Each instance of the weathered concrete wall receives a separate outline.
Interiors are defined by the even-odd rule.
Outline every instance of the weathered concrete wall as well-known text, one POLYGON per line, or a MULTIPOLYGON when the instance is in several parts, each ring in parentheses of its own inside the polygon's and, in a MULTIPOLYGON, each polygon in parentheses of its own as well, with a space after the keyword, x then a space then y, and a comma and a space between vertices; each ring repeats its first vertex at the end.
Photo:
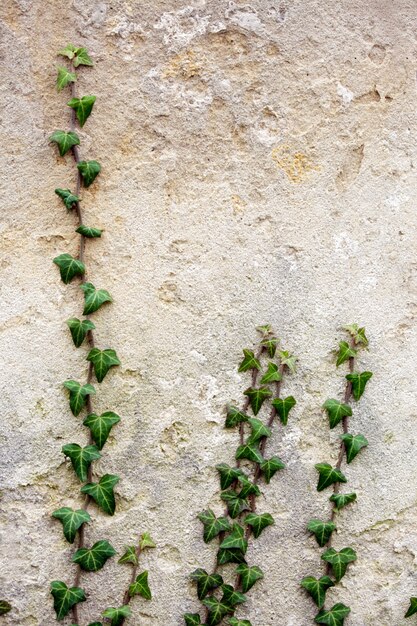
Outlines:
MULTIPOLYGON (((270 446, 288 463, 288 470, 265 488, 264 508, 276 516, 277 524, 259 539, 252 556, 267 575, 242 611, 257 626, 312 625, 315 608, 298 586, 302 575, 322 572, 318 549, 304 531, 309 518, 328 514, 328 493, 316 494, 314 463, 334 459, 336 435, 330 434, 320 407, 324 399, 341 393, 344 373, 335 371, 331 354, 342 324, 357 321, 367 326, 372 348, 361 360, 375 375, 353 418, 357 429, 368 437, 371 445, 346 472, 360 501, 340 514, 336 546, 353 545, 360 559, 328 598, 351 605, 350 626, 407 624, 403 619, 409 596, 417 593, 416 331, 417 292, 416 233, 416 45, 414 0, 360 0, 179 0, 127 1, 4 0, 1 10, 2 128, 1 322, 0 345, 4 366, 1 384, 2 424, 2 594, 16 607, 3 623, 25 626, 55 624, 48 588, 51 579, 73 580, 69 548, 49 513, 58 506, 75 504, 78 485, 59 452, 63 443, 85 440, 81 420, 71 416, 61 384, 65 378, 85 376, 84 351, 73 348, 64 321, 82 310, 78 286, 63 286, 51 261, 56 254, 78 250, 73 215, 66 214, 52 190, 73 185, 74 164, 58 158, 46 140, 52 130, 68 125, 67 95, 54 92, 56 51, 70 40, 87 46, 96 60, 96 69, 83 71, 78 89, 97 95, 96 110, 81 133, 83 155, 103 163, 101 179, 83 195, 87 222, 105 228, 103 239, 88 244, 87 261, 90 280, 113 293, 115 303, 96 314, 98 343, 116 348, 123 365, 102 383, 95 408, 116 410, 124 417, 97 468, 121 474, 115 518, 98 515, 87 535, 91 541, 106 537, 120 550, 144 530, 150 530, 159 547, 147 556, 154 601, 135 601, 132 624, 180 626, 182 612, 199 607, 187 576, 196 566, 211 567, 215 547, 204 546, 196 513, 210 504, 220 511, 215 463, 232 459, 236 435, 222 431, 225 402, 240 399, 248 378, 235 374, 242 348, 252 344, 255 324, 272 322, 285 346, 299 356, 298 376, 284 385, 299 401, 284 437, 275 436, 270 446)), ((95 599, 82 607, 83 623, 99 618, 93 607, 119 604, 128 573, 114 562, 82 582, 95 599), (114 583, 108 595, 101 583, 111 577, 114 583)))

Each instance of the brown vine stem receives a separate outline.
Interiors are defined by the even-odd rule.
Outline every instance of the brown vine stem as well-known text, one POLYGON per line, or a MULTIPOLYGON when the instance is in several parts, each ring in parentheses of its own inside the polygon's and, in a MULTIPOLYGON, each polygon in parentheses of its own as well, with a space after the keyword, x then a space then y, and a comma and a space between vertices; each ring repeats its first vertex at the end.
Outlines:
MULTIPOLYGON (((86 238, 80 232, 80 246, 79 257, 80 261, 84 262, 86 238)), ((84 524, 79 528, 78 541, 78 549, 84 548, 85 540, 84 524)), ((78 221, 78 226, 82 225, 83 221, 82 211, 78 200, 75 204, 75 209, 78 221)), ((70 130, 74 133, 76 125, 76 114, 74 109, 71 109, 70 124, 70 130)), ((77 167, 76 189, 75 194, 79 198, 81 186, 81 174, 77 167)), ((79 620, 78 611, 78 603, 72 607, 72 615, 74 624, 78 625, 79 620)), ((93 331, 89 330, 87 334, 87 339, 90 349, 94 348, 95 344, 93 331)), ((79 587, 82 572, 81 568, 78 564, 74 582, 74 586, 79 587)), ((79 151, 77 146, 73 146, 72 151, 73 157, 76 165, 81 161, 79 151)), ((93 375, 93 363, 89 362, 87 377, 87 384, 91 383, 93 375)), ((86 403, 87 413, 89 414, 93 412, 91 396, 88 394, 86 403)), ((84 500, 83 509, 87 510, 91 501, 91 497, 87 494, 84 500)), ((74 81, 71 84, 71 97, 76 98, 76 87, 74 81)), ((92 482, 92 465, 89 464, 87 482, 92 482)), ((94 444, 92 436, 90 431, 88 445, 94 444)), ((86 277, 84 273, 81 283, 86 283, 86 277)), ((76 72, 72 62, 70 71, 76 72)))
MULTIPOLYGON (((136 550, 137 563, 133 565, 132 572, 130 582, 124 594, 122 605, 128 605, 133 597, 129 593, 130 586, 135 582, 139 565, 139 560, 141 552, 140 540, 136 550)), ((120 624, 124 624, 126 618, 123 618, 120 624)))
MULTIPOLYGON (((338 458, 335 469, 340 470, 342 465, 344 455, 346 450, 344 441, 342 441, 340 446, 338 458)), ((345 387, 344 404, 349 404, 352 392, 352 383, 348 380, 345 387)), ((347 435, 349 428, 349 416, 345 416, 342 420, 343 433, 347 435)), ((355 358, 350 356, 349 361, 349 370, 351 374, 354 370, 355 358)), ((333 484, 333 494, 338 494, 340 491, 340 482, 338 482, 333 484)), ((337 511, 335 504, 333 504, 330 521, 334 522, 337 511)), ((325 547, 328 549, 332 547, 332 533, 325 547)), ((331 571, 331 563, 326 563, 326 571, 328 575, 331 571)), ((352 347, 356 346, 352 339, 352 347)))

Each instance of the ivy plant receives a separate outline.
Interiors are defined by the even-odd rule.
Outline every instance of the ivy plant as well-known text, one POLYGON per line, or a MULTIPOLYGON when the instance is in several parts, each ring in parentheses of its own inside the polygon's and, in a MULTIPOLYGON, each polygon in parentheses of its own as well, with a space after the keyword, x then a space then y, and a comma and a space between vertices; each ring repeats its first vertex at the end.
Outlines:
POLYGON ((258 512, 256 498, 261 495, 261 482, 269 484, 276 473, 284 469, 285 465, 279 457, 267 455, 267 444, 274 426, 286 427, 291 409, 297 404, 292 396, 281 398, 281 387, 286 374, 295 371, 296 358, 288 352, 279 349, 279 341, 269 326, 258 327, 261 337, 255 350, 243 349, 243 359, 238 368, 239 373, 250 373, 250 385, 244 392, 245 399, 241 407, 227 406, 225 428, 238 430, 239 443, 235 452, 235 465, 221 463, 216 466, 220 484, 220 500, 226 504, 223 512, 206 509, 197 515, 202 525, 204 543, 216 542, 217 557, 214 567, 209 571, 200 567, 191 573, 190 578, 196 585, 197 596, 203 606, 199 613, 185 613, 184 618, 186 626, 206 625, 213 626, 227 622, 231 626, 252 626, 251 621, 234 616, 247 599, 246 594, 265 576, 259 565, 248 562, 247 553, 250 540, 268 532, 268 528, 275 523, 271 513, 262 511, 258 512), (234 572, 233 579, 226 577, 234 572))
MULTIPOLYGON (((82 197, 81 190, 93 184, 102 170, 100 164, 94 160, 81 160, 79 151, 80 141, 76 126, 84 127, 92 112, 97 98, 91 95, 77 96, 76 87, 79 83, 79 70, 84 66, 93 67, 93 61, 85 48, 70 44, 58 53, 65 59, 58 69, 56 85, 58 93, 69 87, 71 98, 67 103, 71 110, 69 130, 55 130, 49 137, 50 142, 56 145, 60 159, 71 155, 76 167, 76 177, 75 188, 68 188, 67 184, 54 190, 66 209, 74 214, 76 222, 75 230, 79 235, 79 252, 75 255, 63 251, 52 260, 58 268, 63 284, 78 283, 84 301, 83 318, 72 317, 66 322, 75 348, 88 347, 83 359, 88 363, 86 381, 69 379, 62 383, 67 392, 70 410, 75 417, 86 411, 83 421, 87 436, 86 441, 66 443, 62 448, 62 452, 69 461, 76 477, 81 483, 79 497, 85 497, 82 506, 64 506, 52 512, 52 517, 61 523, 63 535, 67 543, 77 545, 70 559, 77 567, 74 581, 53 580, 50 587, 57 620, 62 620, 71 613, 72 626, 80 626, 79 606, 89 598, 81 585, 82 576, 105 568, 107 561, 116 555, 116 550, 106 538, 100 538, 91 545, 86 538, 86 529, 92 520, 89 510, 94 502, 98 511, 108 515, 115 515, 117 501, 116 486, 121 478, 115 474, 97 475, 93 466, 95 461, 103 457, 103 448, 120 418, 115 412, 108 410, 99 415, 93 411, 93 398, 97 392, 96 383, 100 386, 114 368, 121 364, 114 348, 98 348, 95 343, 94 331, 96 327, 90 316, 112 300, 110 292, 87 281, 87 269, 84 257, 87 242, 102 236, 102 230, 90 224, 85 224, 81 207, 82 197)), ((139 557, 143 549, 156 547, 148 533, 143 533, 138 544, 128 546, 118 562, 131 568, 130 582, 123 596, 121 605, 116 607, 97 607, 102 619, 88 626, 101 626, 105 623, 120 626, 131 614, 130 602, 137 594, 149 600, 151 595, 148 579, 148 571, 139 571, 139 557)), ((7 603, 3 601, 0 612, 6 613, 10 609, 7 603)))
POLYGON ((312 518, 306 528, 320 547, 325 549, 320 557, 325 564, 325 574, 318 578, 309 574, 301 581, 301 585, 310 596, 319 610, 314 619, 315 623, 333 626, 342 626, 351 609, 342 603, 336 603, 330 609, 325 608, 326 592, 337 584, 345 575, 348 568, 357 558, 355 550, 349 546, 337 550, 332 546, 334 533, 337 529, 336 518, 339 510, 356 501, 356 492, 340 493, 341 488, 348 480, 342 468, 344 458, 347 464, 351 463, 369 443, 363 434, 350 432, 350 419, 352 415, 352 400, 359 401, 373 373, 366 371, 356 371, 358 357, 360 350, 368 347, 368 341, 363 327, 354 324, 344 328, 349 336, 349 341, 340 341, 336 356, 336 367, 348 364, 349 372, 345 376, 346 381, 343 400, 329 398, 322 404, 331 430, 341 426, 344 433, 339 436, 340 442, 338 459, 335 467, 326 462, 315 464, 318 475, 317 492, 331 488, 333 492, 329 499, 332 505, 330 517, 324 520, 312 518))

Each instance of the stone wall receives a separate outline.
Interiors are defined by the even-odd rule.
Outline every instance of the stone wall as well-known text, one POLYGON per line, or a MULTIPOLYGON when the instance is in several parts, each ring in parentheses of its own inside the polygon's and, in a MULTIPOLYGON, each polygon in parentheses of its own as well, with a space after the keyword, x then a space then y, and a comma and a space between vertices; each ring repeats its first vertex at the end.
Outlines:
MULTIPOLYGON (((256 324, 271 322, 287 348, 299 356, 298 376, 285 382, 284 390, 299 400, 283 438, 277 433, 270 444, 289 467, 265 489, 262 506, 276 517, 276 525, 262 535, 251 555, 267 574, 242 611, 257 626, 307 626, 313 623, 314 606, 298 585, 304 574, 321 572, 320 551, 304 531, 309 518, 328 515, 328 493, 317 494, 315 462, 335 460, 336 441, 320 408, 326 397, 341 394, 344 372, 335 370, 332 352, 343 324, 356 321, 366 326, 371 344, 360 363, 375 374, 354 417, 357 429, 367 436, 370 446, 346 472, 359 502, 339 514, 336 546, 354 546, 359 559, 328 599, 350 605, 349 626, 399 626, 414 621, 403 619, 410 595, 417 595, 417 488, 415 380, 417 350, 416 171, 416 62, 415 3, 411 0, 187 0, 102 0, 3 0, 1 10, 2 208, 1 235, 2 471, 1 552, 2 595, 16 607, 2 623, 24 626, 55 624, 48 583, 55 578, 72 581, 71 550, 49 513, 57 507, 76 503, 77 485, 60 451, 63 443, 85 440, 85 428, 70 414, 62 380, 84 376, 83 352, 72 347, 64 320, 80 312, 82 299, 77 285, 64 286, 51 259, 59 253, 78 251, 73 217, 54 194, 55 186, 72 186, 74 164, 59 158, 46 141, 52 130, 68 125, 67 93, 55 93, 56 51, 70 41, 87 46, 96 62, 94 71, 83 70, 78 89, 98 96, 94 113, 81 133, 84 156, 100 160, 104 171, 82 202, 88 222, 104 229, 103 239, 89 243, 86 258, 90 280, 113 293, 114 304, 96 313, 97 340, 117 349, 123 365, 102 384, 95 408, 116 410, 123 418, 97 469, 120 474, 117 516, 98 516, 88 533, 90 540, 107 537, 119 551, 143 530, 150 530, 159 547, 146 555, 154 601, 135 600, 132 624, 180 626, 183 612, 200 606, 186 577, 196 566, 212 567, 215 546, 204 546, 197 513, 209 505, 220 511, 215 463, 231 461, 237 435, 223 431, 225 402, 238 401, 249 380, 235 371, 243 348, 253 345, 256 324)), ((83 624, 98 618, 97 608, 120 604, 128 573, 114 561, 97 574, 83 576, 83 585, 95 598, 82 606, 83 624)))

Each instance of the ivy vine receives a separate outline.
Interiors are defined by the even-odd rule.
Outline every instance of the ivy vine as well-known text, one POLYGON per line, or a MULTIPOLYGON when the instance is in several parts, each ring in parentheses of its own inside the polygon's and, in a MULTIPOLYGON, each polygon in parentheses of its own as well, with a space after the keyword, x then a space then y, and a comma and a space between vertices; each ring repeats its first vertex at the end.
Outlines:
MULTIPOLYGON (((94 335, 95 325, 89 316, 106 304, 112 302, 112 297, 106 289, 98 289, 86 279, 85 250, 87 240, 101 237, 102 231, 96 227, 84 224, 81 206, 81 189, 91 186, 101 171, 101 165, 95 160, 82 161, 79 152, 80 138, 76 131, 76 123, 82 129, 92 112, 97 97, 89 95, 78 97, 76 93, 77 71, 80 67, 94 66, 87 49, 70 44, 58 53, 70 65, 58 67, 57 86, 58 93, 68 86, 72 96, 67 104, 71 108, 70 127, 69 131, 57 130, 48 138, 50 142, 56 144, 61 158, 71 153, 77 169, 75 191, 58 187, 55 191, 67 210, 75 213, 77 223, 76 232, 80 235, 79 252, 77 258, 66 252, 52 259, 59 269, 62 281, 67 285, 77 278, 84 297, 83 319, 71 318, 67 323, 74 345, 78 348, 86 344, 88 348, 86 359, 88 365, 86 382, 69 379, 62 384, 68 393, 70 411, 76 417, 85 410, 87 414, 83 421, 88 431, 88 444, 68 443, 63 446, 62 453, 69 459, 74 472, 81 484, 80 493, 84 495, 83 507, 76 509, 65 506, 54 511, 51 516, 61 523, 64 537, 71 545, 77 540, 77 548, 71 559, 76 566, 76 574, 72 585, 60 580, 53 581, 50 586, 57 620, 62 620, 71 612, 73 626, 79 626, 79 604, 87 600, 87 594, 80 586, 82 574, 89 572, 95 572, 103 568, 108 560, 116 555, 116 551, 107 539, 102 539, 89 546, 86 540, 86 525, 92 521, 89 510, 94 501, 98 510, 112 516, 116 508, 115 488, 120 476, 111 474, 96 476, 93 470, 93 462, 101 458, 103 449, 115 425, 120 421, 120 417, 112 411, 106 411, 100 415, 93 412, 92 397, 97 393, 93 382, 94 377, 98 384, 103 382, 111 368, 119 366, 120 362, 115 350, 109 348, 101 349, 96 346, 94 335)), ((120 564, 128 564, 131 568, 130 582, 118 607, 108 607, 101 611, 102 619, 113 626, 120 626, 131 614, 130 601, 136 594, 150 600, 151 594, 148 582, 148 571, 139 572, 139 556, 144 549, 156 547, 148 533, 144 533, 136 546, 128 546, 119 560, 120 564)), ((103 622, 96 621, 88 626, 102 626, 103 622)))
POLYGON ((329 626, 343 626, 345 618, 350 614, 350 608, 342 603, 336 603, 330 609, 324 608, 327 590, 335 586, 344 576, 349 565, 358 559, 355 550, 348 546, 337 551, 333 546, 333 533, 337 530, 336 523, 337 512, 357 499, 356 492, 340 493, 341 485, 348 482, 342 470, 344 457, 349 465, 368 443, 364 435, 349 433, 349 419, 352 415, 351 400, 359 401, 372 374, 368 371, 355 371, 357 357, 359 350, 369 347, 364 327, 353 324, 344 328, 350 334, 350 341, 340 341, 335 363, 337 367, 348 364, 349 372, 346 376, 346 383, 343 401, 331 398, 325 401, 323 407, 328 417, 330 429, 336 428, 341 423, 343 431, 337 462, 335 467, 327 463, 319 463, 315 467, 319 475, 317 489, 320 492, 332 486, 333 492, 329 499, 333 506, 329 520, 312 519, 308 524, 307 529, 316 540, 319 546, 325 549, 321 556, 326 565, 325 575, 318 578, 308 575, 301 581, 301 585, 311 597, 319 610, 314 620, 317 624, 325 624, 329 626))
MULTIPOLYGON (((246 593, 265 575, 260 567, 247 562, 246 555, 249 539, 259 537, 267 527, 275 523, 271 513, 257 511, 256 497, 261 495, 259 484, 260 480, 268 484, 277 472, 284 469, 285 465, 279 457, 266 455, 267 442, 275 422, 285 426, 288 421, 289 413, 296 403, 292 396, 280 398, 282 381, 286 373, 294 373, 297 358, 286 351, 278 349, 279 341, 272 331, 270 325, 257 327, 262 336, 256 351, 243 349, 244 357, 237 371, 251 373, 251 386, 243 392, 246 397, 241 408, 228 405, 225 428, 238 428, 239 442, 235 455, 236 463, 233 468, 224 462, 216 466, 219 476, 221 493, 219 498, 227 505, 224 513, 218 516, 210 509, 202 511, 198 516, 203 525, 203 539, 207 544, 218 537, 217 555, 215 567, 210 573, 200 567, 189 576, 196 584, 198 597, 204 607, 204 626, 213 626, 223 623, 227 617, 229 626, 251 626, 251 621, 234 617, 238 607, 247 601, 246 593), (235 573, 233 582, 226 582, 219 570, 226 564, 235 564, 235 573), (265 403, 270 405, 269 418, 266 423, 257 416, 265 403), (249 408, 254 416, 248 415, 249 408)), ((200 613, 185 613, 184 618, 186 626, 196 626, 203 623, 200 613)))

